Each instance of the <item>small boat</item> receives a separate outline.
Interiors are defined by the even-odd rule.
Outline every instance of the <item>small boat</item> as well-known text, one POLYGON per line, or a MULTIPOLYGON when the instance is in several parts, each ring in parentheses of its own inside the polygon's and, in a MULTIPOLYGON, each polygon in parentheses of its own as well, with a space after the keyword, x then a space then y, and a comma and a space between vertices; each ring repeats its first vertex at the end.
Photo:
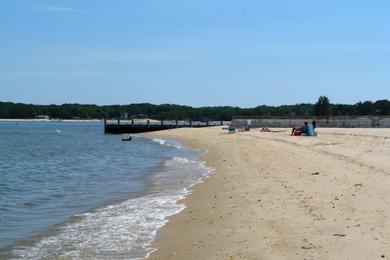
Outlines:
POLYGON ((132 137, 130 136, 127 138, 122 138, 122 141, 131 141, 132 139, 132 137))

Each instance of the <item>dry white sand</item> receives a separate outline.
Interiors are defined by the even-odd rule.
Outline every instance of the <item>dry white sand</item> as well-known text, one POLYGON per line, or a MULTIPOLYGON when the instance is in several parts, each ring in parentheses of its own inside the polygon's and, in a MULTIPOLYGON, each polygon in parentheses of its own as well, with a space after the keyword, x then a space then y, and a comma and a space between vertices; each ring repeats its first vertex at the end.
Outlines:
POLYGON ((254 129, 249 132, 230 134, 218 127, 195 129, 177 129, 155 133, 161 136, 177 138, 188 146, 209 150, 203 159, 217 171, 203 183, 195 186, 193 193, 183 201, 188 207, 181 213, 172 217, 167 225, 161 230, 160 237, 153 245, 157 250, 149 259, 377 259, 390 258, 390 129, 318 129, 319 137, 291 137, 289 131, 278 133, 264 133, 254 129))

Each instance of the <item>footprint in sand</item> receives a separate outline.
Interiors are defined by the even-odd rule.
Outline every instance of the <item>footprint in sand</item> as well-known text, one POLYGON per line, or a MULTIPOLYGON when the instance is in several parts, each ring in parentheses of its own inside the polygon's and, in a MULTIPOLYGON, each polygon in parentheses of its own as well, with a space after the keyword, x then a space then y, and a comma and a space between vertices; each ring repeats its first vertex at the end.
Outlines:
POLYGON ((302 249, 307 250, 312 249, 316 249, 317 247, 313 244, 309 242, 308 241, 307 239, 303 239, 304 246, 303 244, 301 247, 302 249))

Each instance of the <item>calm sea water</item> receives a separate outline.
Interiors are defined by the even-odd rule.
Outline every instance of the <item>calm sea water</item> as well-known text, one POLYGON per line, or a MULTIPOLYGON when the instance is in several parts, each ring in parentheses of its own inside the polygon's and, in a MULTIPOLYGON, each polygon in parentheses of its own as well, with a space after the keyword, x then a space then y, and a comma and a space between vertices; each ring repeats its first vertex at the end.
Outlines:
POLYGON ((197 160, 200 151, 188 150, 174 140, 155 139, 137 136, 130 142, 121 142, 123 136, 111 135, 103 135, 103 124, 89 123, 27 122, 1 122, 0 127, 0 257, 12 259, 127 259, 142 258, 152 251, 150 244, 156 236, 156 232, 165 224, 168 216, 179 212, 185 207, 175 203, 188 193, 188 188, 207 176, 210 170, 197 160))

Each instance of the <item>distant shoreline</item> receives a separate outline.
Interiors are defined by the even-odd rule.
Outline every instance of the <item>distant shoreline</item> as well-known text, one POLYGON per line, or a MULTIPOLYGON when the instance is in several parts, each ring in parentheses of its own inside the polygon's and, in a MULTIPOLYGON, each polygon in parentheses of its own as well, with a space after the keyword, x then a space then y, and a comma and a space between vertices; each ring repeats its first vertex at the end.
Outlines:
POLYGON ((0 122, 102 122, 105 120, 95 119, 1 119, 0 117, 0 122))
MULTIPOLYGON (((104 123, 104 119, 4 119, 0 118, 0 122, 56 122, 75 123, 104 123)), ((132 123, 132 121, 137 122, 137 123, 142 122, 146 123, 147 121, 152 122, 160 122, 160 120, 158 120, 150 118, 143 118, 141 119, 132 119, 134 120, 126 119, 120 119, 121 124, 122 123, 132 123)), ((117 122, 118 119, 106 119, 107 123, 117 122)))

